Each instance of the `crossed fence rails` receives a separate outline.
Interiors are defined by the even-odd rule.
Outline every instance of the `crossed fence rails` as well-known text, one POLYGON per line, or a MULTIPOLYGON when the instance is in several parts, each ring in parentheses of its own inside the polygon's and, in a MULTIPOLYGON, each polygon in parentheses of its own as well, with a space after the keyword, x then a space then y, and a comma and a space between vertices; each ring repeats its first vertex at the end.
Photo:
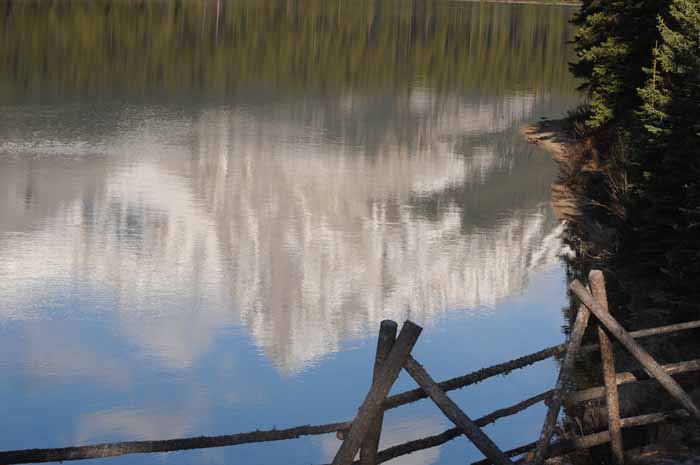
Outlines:
POLYGON ((700 411, 691 398, 671 376, 700 370, 700 359, 660 365, 636 340, 644 338, 700 328, 700 320, 632 332, 627 332, 609 313, 603 273, 593 270, 589 277, 590 291, 575 279, 569 287, 581 302, 568 343, 547 348, 538 352, 438 383, 411 354, 422 330, 418 325, 406 320, 397 338, 398 323, 385 319, 380 326, 371 388, 352 421, 215 436, 207 436, 151 441, 134 441, 49 449, 31 449, 0 452, 0 464, 38 463, 111 457, 129 454, 167 452, 293 439, 303 436, 336 433, 342 443, 331 465, 376 465, 418 451, 438 446, 464 434, 486 457, 474 465, 512 464, 512 457, 522 456, 518 463, 540 465, 548 459, 610 442, 614 460, 622 465, 626 458, 621 429, 659 423, 674 419, 700 419, 700 411), (447 393, 561 354, 564 354, 555 388, 473 420, 450 399, 447 393), (429 397, 455 426, 439 434, 406 442, 380 451, 378 447, 382 429, 384 412, 429 397), (480 429, 499 419, 513 415, 543 401, 549 405, 539 440, 504 452, 480 429), (603 397, 607 400, 608 429, 597 433, 552 441, 559 412, 565 402, 572 404, 603 397), (680 405, 681 409, 624 418, 620 416, 618 385, 646 381, 655 379, 680 405), (605 385, 579 391, 568 391, 576 357, 600 350, 605 385), (617 340, 643 367, 646 374, 631 372, 615 373, 612 339, 617 340), (400 372, 405 369, 420 388, 389 396, 389 392, 400 372), (589 325, 592 313, 599 344, 582 346, 584 332, 589 325))

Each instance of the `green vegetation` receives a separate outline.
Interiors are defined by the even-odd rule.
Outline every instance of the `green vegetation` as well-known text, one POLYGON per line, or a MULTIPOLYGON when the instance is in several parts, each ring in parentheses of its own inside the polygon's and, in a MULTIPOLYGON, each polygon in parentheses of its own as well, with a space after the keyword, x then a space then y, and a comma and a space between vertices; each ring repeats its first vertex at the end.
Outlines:
POLYGON ((606 1, 596 0, 586 0, 572 22, 578 27, 575 39, 578 59, 572 66, 573 74, 584 81, 584 88, 589 91, 590 103, 590 114, 587 123, 591 128, 598 128, 610 124, 628 124, 627 119, 639 103, 638 88, 642 86, 645 76, 642 70, 651 60, 650 52, 657 39, 656 26, 656 18, 661 2, 654 0, 631 1, 619 0, 606 1))
MULTIPOLYGON (((700 109, 700 2, 693 0, 640 1, 636 2, 587 0, 575 20, 580 28, 576 36, 578 59, 572 68, 575 74, 584 80, 591 104, 577 114, 577 127, 583 141, 571 164, 577 166, 568 175, 569 184, 584 200, 583 207, 608 234, 597 234, 582 221, 576 227, 584 240, 614 239, 606 252, 613 257, 618 277, 623 281, 642 283, 644 298, 697 312, 693 301, 700 290, 700 109)), ((597 257, 606 256, 601 250, 605 247, 591 247, 597 257)), ((624 287, 635 287, 623 282, 624 287)))
POLYGON ((277 0, 235 1, 149 0, 6 0, 0 7, 0 101, 29 96, 113 95, 146 96, 186 91, 214 94, 232 94, 258 84, 266 89, 303 90, 346 89, 363 92, 375 89, 408 87, 420 84, 441 89, 477 88, 496 92, 525 88, 570 90, 575 84, 562 65, 569 60, 566 43, 572 39, 567 22, 572 9, 554 6, 440 2, 412 0, 302 0, 291 3, 277 0))
POLYGON ((697 295, 700 285, 700 4, 695 0, 674 0, 670 6, 668 16, 660 19, 659 26, 661 37, 658 47, 654 49, 654 61, 645 86, 639 91, 644 103, 638 114, 644 126, 642 141, 638 150, 639 199, 633 224, 635 234, 644 238, 635 249, 646 255, 659 257, 652 266, 663 271, 667 289, 677 296, 697 295))

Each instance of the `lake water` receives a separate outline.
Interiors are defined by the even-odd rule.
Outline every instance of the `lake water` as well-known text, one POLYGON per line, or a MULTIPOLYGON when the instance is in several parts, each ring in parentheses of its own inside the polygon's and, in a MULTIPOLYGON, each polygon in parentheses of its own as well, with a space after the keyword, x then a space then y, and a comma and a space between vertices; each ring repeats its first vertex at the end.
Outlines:
MULTIPOLYGON (((557 224, 548 202, 556 167, 548 155, 523 140, 517 130, 524 122, 561 115, 579 99, 567 71, 570 7, 425 1, 91 1, 7 0, 0 4, 0 382, 0 450, 66 446, 108 441, 210 435, 347 420, 353 417, 369 386, 377 328, 382 319, 412 320, 426 327, 413 354, 438 379, 446 379, 564 341, 562 308, 568 305, 557 224)), ((318 464, 330 461, 340 442, 330 435, 258 445, 110 459, 90 463, 141 464, 318 464)), ((474 418, 552 387, 558 366, 553 360, 449 394, 474 418)), ((426 400, 386 413, 383 447, 437 433, 451 427, 435 406, 426 400)), ((543 404, 485 429, 504 450, 536 439, 544 416, 543 404)), ((396 460, 400 464, 462 464, 482 457, 465 438, 396 460)), ((393 392, 416 387, 403 373, 393 392)))

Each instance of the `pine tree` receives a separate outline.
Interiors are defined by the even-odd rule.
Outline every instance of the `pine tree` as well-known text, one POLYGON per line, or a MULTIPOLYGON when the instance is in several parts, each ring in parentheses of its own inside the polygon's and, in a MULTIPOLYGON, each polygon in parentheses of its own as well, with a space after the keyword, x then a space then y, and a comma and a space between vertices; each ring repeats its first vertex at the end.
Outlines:
POLYGON ((643 125, 643 141, 636 156, 640 167, 640 200, 637 210, 641 213, 636 221, 634 234, 639 238, 636 253, 655 257, 666 278, 665 283, 672 294, 684 296, 695 295, 700 291, 700 51, 700 2, 696 0, 673 0, 667 18, 659 18, 659 45, 655 48, 646 83, 638 92, 643 103, 637 115, 643 125))
POLYGON ((643 85, 646 77, 642 68, 649 65, 652 50, 658 38, 655 19, 666 10, 670 0, 584 0, 580 10, 572 21, 578 28, 575 40, 576 45, 577 61, 571 65, 571 70, 576 77, 583 80, 582 88, 588 91, 590 108, 587 125, 595 129, 609 126, 630 124, 627 120, 641 104, 637 89, 643 85))

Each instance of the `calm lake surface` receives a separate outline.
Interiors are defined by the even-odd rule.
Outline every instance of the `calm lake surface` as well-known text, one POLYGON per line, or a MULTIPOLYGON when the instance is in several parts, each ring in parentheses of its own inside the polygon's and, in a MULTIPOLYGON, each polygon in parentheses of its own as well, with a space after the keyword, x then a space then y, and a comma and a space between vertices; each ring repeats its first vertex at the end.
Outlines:
MULTIPOLYGON (((56 447, 108 441, 210 435, 351 419, 369 387, 377 329, 382 319, 412 320, 426 327, 413 354, 439 380, 532 352, 564 340, 562 309, 568 305, 557 223, 549 207, 549 187, 557 172, 550 156, 524 141, 517 130, 524 122, 561 115, 579 99, 567 71, 570 7, 410 1, 92 1, 4 0, 0 8, 0 449, 56 447)), ((133 456, 89 462, 123 464, 321 464, 331 460, 340 442, 332 435, 283 442, 159 455, 133 456)), ((552 387, 558 366, 552 360, 450 394, 474 418, 552 387)), ((383 446, 442 432, 451 425, 428 400, 387 412, 383 446)), ((536 439, 544 416, 543 404, 485 429, 504 450, 536 439)), ((462 437, 446 445, 393 461, 402 464, 464 464, 482 455, 462 437)), ((403 373, 393 392, 416 387, 403 373)))

